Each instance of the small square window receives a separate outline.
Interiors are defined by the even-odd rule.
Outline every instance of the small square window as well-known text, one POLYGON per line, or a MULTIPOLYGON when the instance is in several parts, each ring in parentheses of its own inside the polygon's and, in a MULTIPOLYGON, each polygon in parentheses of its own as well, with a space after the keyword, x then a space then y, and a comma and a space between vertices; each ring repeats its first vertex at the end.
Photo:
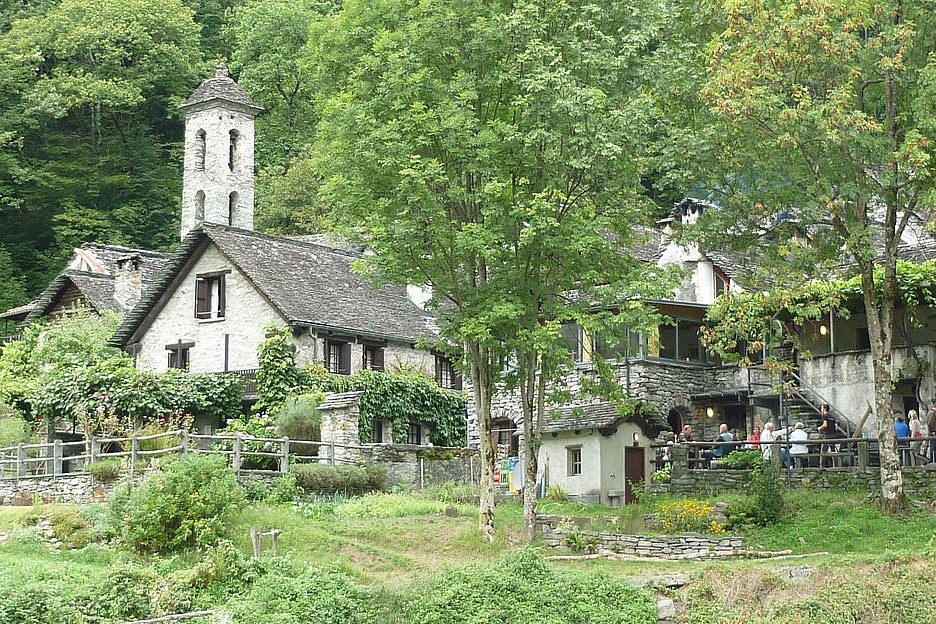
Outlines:
POLYGON ((175 369, 188 370, 190 362, 190 352, 188 348, 183 348, 170 351, 168 357, 168 367, 171 369, 175 369))
POLYGON ((407 444, 416 445, 422 444, 422 427, 419 423, 413 422, 408 423, 407 436, 407 444))
POLYGON ((568 476, 578 476, 582 474, 582 448, 578 446, 576 447, 567 447, 567 472, 568 476))
POLYGON ((383 443, 383 422, 379 419, 375 418, 372 422, 371 435, 371 443, 383 443))
POLYGON ((440 355, 435 355, 435 375, 437 384, 443 388, 458 390, 462 390, 462 382, 461 377, 457 374, 451 361, 447 357, 440 355))
POLYGON ((350 359, 351 345, 345 342, 329 340, 325 340, 325 368, 330 372, 334 374, 350 375, 350 359))
POLYGON ((367 370, 384 371, 384 351, 383 347, 365 345, 363 348, 363 355, 362 366, 363 370, 367 370))

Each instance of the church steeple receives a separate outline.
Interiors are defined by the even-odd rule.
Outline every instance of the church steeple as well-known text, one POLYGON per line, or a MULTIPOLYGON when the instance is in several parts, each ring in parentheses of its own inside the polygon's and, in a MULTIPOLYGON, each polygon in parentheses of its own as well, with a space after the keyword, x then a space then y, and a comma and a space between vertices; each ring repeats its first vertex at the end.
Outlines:
POLYGON ((192 229, 202 222, 224 224, 246 229, 253 229, 254 200, 254 117, 262 110, 228 74, 227 66, 220 62, 214 76, 202 82, 180 109, 185 112, 185 142, 181 234, 183 238, 192 229))

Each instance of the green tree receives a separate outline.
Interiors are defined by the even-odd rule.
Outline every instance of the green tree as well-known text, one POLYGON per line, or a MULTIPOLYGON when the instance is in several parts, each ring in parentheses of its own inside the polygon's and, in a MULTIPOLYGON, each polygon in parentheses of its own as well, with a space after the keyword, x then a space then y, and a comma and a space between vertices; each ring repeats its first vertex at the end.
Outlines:
POLYGON ((257 224, 260 229, 285 234, 320 232, 324 216, 308 191, 308 162, 303 157, 304 149, 311 139, 318 119, 315 104, 321 93, 311 78, 316 72, 305 64, 304 55, 309 39, 310 26, 325 15, 333 13, 339 3, 329 0, 261 0, 238 7, 227 30, 235 47, 231 67, 239 73, 238 81, 266 111, 257 121, 257 224))
POLYGON ((182 139, 177 104, 190 93, 201 74, 197 27, 190 11, 178 0, 131 0, 113 1, 65 0, 38 13, 29 11, 0 33, 0 204, 5 226, 0 238, 23 273, 29 292, 38 291, 76 245, 91 239, 160 248, 176 241, 179 194, 178 153, 173 147, 182 139))
POLYGON ((891 355, 896 295, 896 266, 898 247, 911 219, 922 212, 924 220, 934 204, 932 163, 936 125, 936 29, 934 4, 928 0, 863 2, 773 0, 759 3, 726 2, 721 6, 726 26, 710 43, 710 69, 703 95, 717 125, 713 185, 725 209, 711 212, 705 225, 710 245, 734 244, 749 248, 769 237, 775 242, 764 249, 765 267, 781 285, 792 285, 840 264, 843 251, 859 275, 872 352, 878 436, 881 443, 881 491, 884 508, 894 513, 907 509, 893 429, 891 355))
MULTIPOLYGON (((560 323, 574 320, 612 330, 646 325, 649 313, 643 305, 622 303, 665 293, 667 280, 648 279, 649 269, 622 251, 636 239, 632 224, 646 222, 651 205, 639 197, 641 169, 636 147, 647 130, 640 86, 645 77, 642 62, 655 38, 656 15, 643 5, 600 7, 585 3, 513 2, 509 3, 385 0, 381 2, 346 2, 340 14, 313 25, 310 61, 329 95, 310 156, 320 181, 319 199, 333 207, 346 232, 360 236, 375 253, 366 266, 376 279, 431 285, 442 316, 442 331, 449 344, 464 345, 464 368, 470 373, 482 447, 482 498, 479 517, 483 535, 493 537, 491 396, 499 384, 519 388, 522 398, 529 484, 536 481, 537 411, 541 420, 550 381, 567 370, 570 358, 559 337, 560 323), (515 357, 517 365, 505 376, 502 362, 515 357)), ((525 516, 531 531, 536 488, 528 487, 525 516)))

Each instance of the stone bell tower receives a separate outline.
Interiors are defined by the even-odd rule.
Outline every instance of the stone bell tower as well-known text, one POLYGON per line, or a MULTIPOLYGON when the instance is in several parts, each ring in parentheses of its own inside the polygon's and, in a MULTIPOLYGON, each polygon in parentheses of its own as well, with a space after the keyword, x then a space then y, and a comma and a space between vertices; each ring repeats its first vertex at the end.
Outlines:
POLYGON ((180 108, 185 114, 185 135, 181 233, 182 237, 202 222, 227 225, 253 230, 254 204, 254 117, 262 110, 228 74, 226 66, 220 63, 213 78, 204 80, 180 108))

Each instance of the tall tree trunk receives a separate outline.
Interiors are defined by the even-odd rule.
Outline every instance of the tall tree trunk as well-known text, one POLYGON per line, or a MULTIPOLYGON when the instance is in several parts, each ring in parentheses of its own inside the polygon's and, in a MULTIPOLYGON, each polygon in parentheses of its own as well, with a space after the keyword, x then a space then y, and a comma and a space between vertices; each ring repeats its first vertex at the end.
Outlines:
POLYGON ((891 267, 885 257, 883 292, 878 300, 872 264, 859 261, 861 272, 872 357, 875 403, 877 418, 880 461, 881 510, 894 515, 906 512, 910 508, 903 489, 903 482, 894 426, 895 422, 892 398, 892 376, 891 372, 892 354, 893 313, 896 299, 896 263, 891 267))
POLYGON ((491 433, 492 426, 491 409, 492 388, 491 365, 488 349, 479 343, 469 343, 469 350, 471 357, 471 373, 474 390, 475 411, 477 416, 480 441, 481 469, 479 513, 479 529, 483 538, 490 542, 495 538, 493 474, 494 472, 494 451, 491 433))
POLYGON ((518 354, 519 369, 526 373, 520 384, 522 409, 523 452, 521 456, 524 463, 524 475, 522 495, 523 501, 523 524, 521 534, 521 539, 526 542, 532 542, 535 536, 535 525, 537 501, 536 485, 537 459, 539 439, 534 422, 534 401, 537 394, 537 355, 535 350, 518 354))

